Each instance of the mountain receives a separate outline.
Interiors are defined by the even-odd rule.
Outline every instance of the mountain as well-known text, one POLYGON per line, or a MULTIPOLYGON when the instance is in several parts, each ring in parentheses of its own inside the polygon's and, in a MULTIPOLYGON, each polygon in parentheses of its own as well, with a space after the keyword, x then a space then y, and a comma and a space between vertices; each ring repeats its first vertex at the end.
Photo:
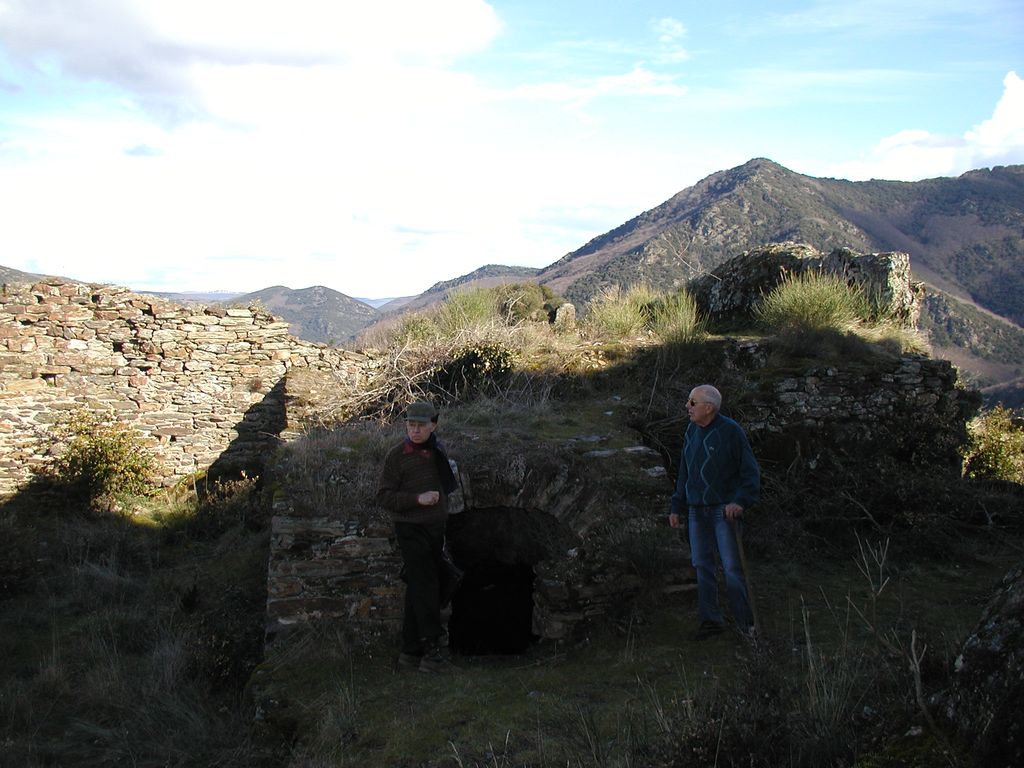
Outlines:
POLYGON ((270 313, 280 317, 289 323, 292 335, 310 341, 337 344, 351 340, 360 331, 380 319, 380 312, 366 304, 339 292, 322 286, 317 286, 296 290, 281 286, 275 286, 239 296, 226 304, 245 305, 258 302, 270 313))
POLYGON ((541 271, 537 279, 577 302, 585 302, 604 285, 645 280, 657 285, 680 285, 745 250, 767 243, 790 241, 806 243, 826 252, 843 245, 861 252, 908 251, 916 277, 961 300, 968 300, 1019 325, 1024 324, 1024 165, 967 172, 959 177, 910 182, 876 181, 856 182, 799 175, 767 159, 756 159, 736 168, 713 174, 651 210, 598 237, 541 271))
POLYGON ((527 282, 536 282, 539 269, 528 267, 496 265, 492 264, 481 267, 470 273, 453 279, 436 283, 419 296, 396 299, 380 307, 381 312, 410 311, 424 308, 442 300, 453 291, 492 287, 506 283, 527 282))
POLYGON ((715 173, 540 270, 535 278, 578 304, 584 304, 604 286, 645 281, 657 287, 680 286, 746 250, 769 243, 791 241, 807 243, 824 252, 844 246, 860 252, 904 251, 910 254, 912 270, 934 299, 925 304, 922 326, 933 334, 937 353, 954 360, 976 385, 991 387, 991 392, 1021 377, 1020 352, 1024 347, 1024 172, 1024 165, 971 171, 955 178, 939 178, 915 182, 873 181, 859 182, 805 176, 765 159, 754 159, 736 168, 715 173))

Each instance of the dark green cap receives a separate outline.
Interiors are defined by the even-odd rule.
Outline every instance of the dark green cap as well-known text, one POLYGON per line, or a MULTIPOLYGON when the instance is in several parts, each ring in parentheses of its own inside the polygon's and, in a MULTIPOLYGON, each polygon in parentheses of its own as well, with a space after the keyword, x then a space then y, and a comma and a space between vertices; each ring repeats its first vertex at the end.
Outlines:
POLYGON ((429 422, 434 420, 438 414, 433 404, 426 401, 416 401, 408 405, 405 416, 405 421, 422 422, 429 422))

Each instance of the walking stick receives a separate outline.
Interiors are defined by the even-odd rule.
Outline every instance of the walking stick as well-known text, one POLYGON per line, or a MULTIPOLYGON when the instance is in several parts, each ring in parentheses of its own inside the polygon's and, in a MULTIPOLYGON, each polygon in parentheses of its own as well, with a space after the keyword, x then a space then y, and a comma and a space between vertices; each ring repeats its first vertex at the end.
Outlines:
POLYGON ((749 570, 743 542, 742 531, 742 526, 736 519, 731 521, 735 536, 745 583, 747 588, 748 598, 754 625, 755 636, 758 638, 762 637, 761 625, 759 620, 754 593, 751 583, 749 570))

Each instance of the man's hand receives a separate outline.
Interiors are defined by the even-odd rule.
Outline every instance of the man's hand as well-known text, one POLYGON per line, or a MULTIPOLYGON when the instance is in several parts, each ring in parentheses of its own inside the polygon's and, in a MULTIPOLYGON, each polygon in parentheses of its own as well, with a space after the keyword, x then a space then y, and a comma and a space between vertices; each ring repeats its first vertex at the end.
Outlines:
POLYGON ((440 494, 438 491, 428 491, 419 494, 417 497, 417 503, 422 506, 431 506, 436 504, 439 502, 440 494))
POLYGON ((674 513, 670 513, 669 518, 669 524, 671 528, 680 528, 680 520, 679 515, 674 513))
POLYGON ((730 503, 725 505, 724 511, 725 517, 729 520, 733 520, 741 518, 743 514, 743 508, 739 505, 735 503, 730 503))

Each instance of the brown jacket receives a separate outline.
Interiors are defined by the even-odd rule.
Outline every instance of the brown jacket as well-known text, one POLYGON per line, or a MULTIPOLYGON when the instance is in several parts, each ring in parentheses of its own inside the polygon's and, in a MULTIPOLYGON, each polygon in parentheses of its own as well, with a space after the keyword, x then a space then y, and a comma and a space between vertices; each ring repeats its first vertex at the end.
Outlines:
POLYGON ((425 524, 445 521, 448 513, 448 497, 442 486, 437 458, 431 448, 419 448, 406 440, 391 449, 385 459, 380 478, 376 498, 378 504, 390 512, 394 522, 405 522, 425 524), (417 503, 417 497, 421 492, 440 491, 440 500, 436 505, 422 506, 417 503))

